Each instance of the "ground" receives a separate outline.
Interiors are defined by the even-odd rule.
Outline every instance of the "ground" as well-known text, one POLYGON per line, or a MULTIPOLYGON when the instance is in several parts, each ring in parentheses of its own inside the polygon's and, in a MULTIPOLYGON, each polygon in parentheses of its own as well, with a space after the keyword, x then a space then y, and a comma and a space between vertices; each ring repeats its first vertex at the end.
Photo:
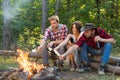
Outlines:
MULTIPOLYGON (((60 80, 120 80, 120 75, 116 75, 112 73, 108 73, 104 76, 100 76, 97 74, 97 70, 92 69, 88 72, 83 73, 79 73, 74 71, 74 72, 69 71, 68 66, 65 62, 65 70, 64 71, 60 71, 60 80)), ((12 67, 13 68, 18 68, 19 67, 17 62, 16 61, 16 57, 11 57, 7 58, 9 57, 0 56, 0 73, 4 71, 4 70, 8 70, 12 67)), ((42 64, 41 63, 42 60, 39 60, 38 63, 38 64, 42 64)), ((51 64, 50 66, 52 66, 51 64)), ((33 60, 34 62, 34 59, 33 60)))

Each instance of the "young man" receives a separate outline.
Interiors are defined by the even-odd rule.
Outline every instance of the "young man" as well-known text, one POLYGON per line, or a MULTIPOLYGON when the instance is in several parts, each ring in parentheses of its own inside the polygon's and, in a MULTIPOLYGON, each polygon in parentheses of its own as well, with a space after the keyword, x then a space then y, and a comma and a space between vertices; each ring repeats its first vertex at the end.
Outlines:
MULTIPOLYGON (((59 19, 57 15, 55 15, 53 16, 48 19, 50 23, 50 25, 46 30, 44 34, 44 37, 42 41, 41 42, 40 46, 37 48, 41 51, 42 51, 43 58, 43 62, 45 66, 48 66, 49 65, 48 58, 48 54, 47 47, 55 48, 53 47, 55 47, 63 41, 67 36, 68 30, 66 25, 62 24, 59 23, 59 19)), ((65 51, 65 47, 63 47, 59 49, 59 51, 62 55, 65 51)), ((63 62, 59 61, 58 61, 58 66, 62 67, 63 65, 62 66, 63 62)), ((54 66, 56 66, 57 65, 55 60, 53 60, 54 66)))
POLYGON ((84 63, 84 65, 82 69, 81 67, 81 72, 85 72, 83 71, 87 70, 88 64, 89 64, 89 60, 87 54, 88 56, 88 52, 92 54, 93 55, 102 55, 101 61, 100 65, 98 69, 98 74, 103 75, 105 74, 104 69, 105 69, 105 65, 109 62, 108 61, 112 47, 112 44, 116 43, 115 42, 114 38, 105 32, 105 30, 100 28, 94 28, 94 24, 92 23, 86 23, 84 27, 85 29, 85 31, 81 38, 75 43, 77 44, 68 49, 67 52, 64 52, 66 53, 58 57, 62 60, 67 56, 67 55, 73 51, 74 51, 79 47, 81 47, 81 59, 84 63))

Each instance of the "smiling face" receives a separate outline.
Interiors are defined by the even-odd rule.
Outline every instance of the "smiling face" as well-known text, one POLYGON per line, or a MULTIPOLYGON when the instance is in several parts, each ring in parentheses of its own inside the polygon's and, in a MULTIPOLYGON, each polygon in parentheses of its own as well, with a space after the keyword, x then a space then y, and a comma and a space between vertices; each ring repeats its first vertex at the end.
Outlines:
POLYGON ((86 38, 89 38, 93 36, 93 30, 86 30, 84 33, 86 38))
POLYGON ((57 29, 58 23, 56 20, 50 20, 50 25, 53 26, 51 27, 55 29, 56 27, 57 29))
POLYGON ((75 34, 80 32, 78 31, 75 24, 73 24, 72 29, 72 33, 75 34))
POLYGON ((72 34, 76 34, 77 32, 77 34, 81 32, 82 31, 80 31, 82 26, 83 26, 81 22, 80 21, 76 21, 74 22, 73 22, 71 26, 71 30, 72 34))

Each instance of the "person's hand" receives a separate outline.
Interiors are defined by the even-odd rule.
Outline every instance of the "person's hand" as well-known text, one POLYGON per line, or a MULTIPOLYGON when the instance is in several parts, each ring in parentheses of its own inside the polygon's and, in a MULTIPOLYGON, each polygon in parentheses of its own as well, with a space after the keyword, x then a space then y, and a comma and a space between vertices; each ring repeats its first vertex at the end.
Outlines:
POLYGON ((58 50, 58 46, 54 48, 54 50, 58 50))
POLYGON ((99 36, 95 36, 94 40, 96 41, 94 42, 102 41, 102 38, 99 36))
POLYGON ((52 40, 50 43, 48 43, 47 47, 52 47, 54 43, 52 40))
POLYGON ((40 47, 39 45, 37 49, 40 51, 44 48, 40 45, 40 47))
POLYGON ((64 60, 64 56, 62 55, 60 55, 59 58, 60 60, 64 60))

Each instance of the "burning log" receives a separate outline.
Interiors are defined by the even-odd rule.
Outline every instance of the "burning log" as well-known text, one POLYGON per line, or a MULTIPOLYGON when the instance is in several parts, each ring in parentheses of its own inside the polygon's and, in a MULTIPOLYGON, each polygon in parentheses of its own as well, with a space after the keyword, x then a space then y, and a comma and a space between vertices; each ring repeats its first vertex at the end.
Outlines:
POLYGON ((36 80, 37 77, 38 79, 39 80, 49 80, 47 79, 52 80, 56 80, 56 76, 55 78, 56 74, 56 72, 53 72, 56 70, 57 72, 57 68, 46 68, 44 65, 40 64, 42 65, 38 65, 34 62, 30 62, 28 58, 29 53, 21 50, 19 49, 17 49, 17 53, 19 53, 17 57, 17 62, 19 63, 20 67, 20 69, 15 70, 8 72, 4 72, 0 78, 3 80, 5 78, 7 78, 9 80, 32 80, 30 79, 35 80, 36 80))
MULTIPOLYGON (((114 66, 107 64, 105 70, 105 71, 117 74, 120 74, 120 67, 116 66, 114 66)), ((90 68, 98 69, 99 65, 100 64, 96 62, 92 62, 90 66, 92 67, 90 68)))

